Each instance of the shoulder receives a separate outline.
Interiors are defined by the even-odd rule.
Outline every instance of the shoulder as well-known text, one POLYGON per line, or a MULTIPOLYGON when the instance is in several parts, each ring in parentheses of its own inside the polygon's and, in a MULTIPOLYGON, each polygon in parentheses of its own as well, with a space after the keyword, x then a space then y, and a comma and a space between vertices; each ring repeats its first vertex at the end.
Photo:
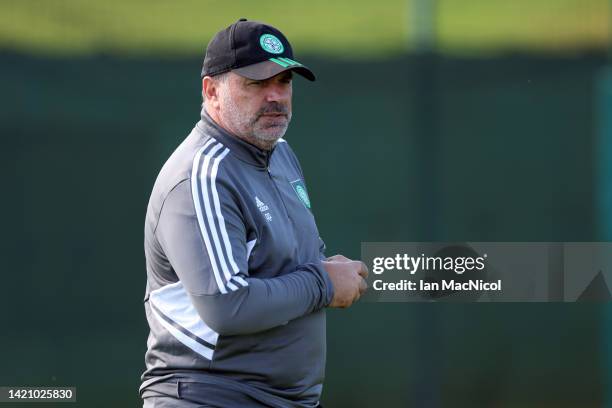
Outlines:
POLYGON ((217 191, 229 189, 233 190, 238 181, 239 177, 234 174, 239 164, 230 153, 230 148, 213 138, 208 138, 204 142, 197 150, 193 156, 191 164, 191 170, 189 174, 189 179, 195 195, 196 190, 203 190, 212 194, 217 194, 217 191))
POLYGON ((296 155, 293 149, 290 145, 284 138, 280 138, 277 142, 275 149, 275 153, 293 162, 297 162, 298 160, 296 155))
POLYGON ((275 149, 277 149, 280 151, 286 151, 292 153, 290 154, 294 154, 293 150, 287 141, 283 138, 279 138, 276 144, 275 149))
POLYGON ((284 163, 296 171, 301 174, 302 170, 300 163, 296 154, 293 149, 290 145, 285 139, 280 138, 277 143, 274 154, 278 158, 284 163))
POLYGON ((202 142, 192 156, 190 178, 209 178, 218 176, 220 168, 226 169, 228 161, 227 159, 230 149, 215 139, 209 137, 202 140, 202 142))
POLYGON ((164 202, 170 193, 175 194, 184 190, 180 185, 189 183, 196 158, 209 138, 202 135, 194 128, 191 132, 175 150, 166 161, 162 167, 155 181, 151 194, 149 202, 149 210, 155 214, 159 214, 164 202))

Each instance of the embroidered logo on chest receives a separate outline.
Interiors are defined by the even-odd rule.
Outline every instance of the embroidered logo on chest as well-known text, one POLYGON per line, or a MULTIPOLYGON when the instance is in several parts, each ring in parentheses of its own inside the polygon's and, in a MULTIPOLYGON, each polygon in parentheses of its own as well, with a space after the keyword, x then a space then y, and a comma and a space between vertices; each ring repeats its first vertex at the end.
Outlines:
POLYGON ((268 211, 269 211, 269 207, 256 196, 255 197, 255 201, 258 208, 260 212, 264 215, 265 218, 269 223, 272 219, 272 217, 268 211))
POLYGON ((290 183, 298 197, 302 203, 306 208, 310 210, 311 209, 311 205, 309 197, 304 184, 302 180, 298 179, 291 182, 290 183))

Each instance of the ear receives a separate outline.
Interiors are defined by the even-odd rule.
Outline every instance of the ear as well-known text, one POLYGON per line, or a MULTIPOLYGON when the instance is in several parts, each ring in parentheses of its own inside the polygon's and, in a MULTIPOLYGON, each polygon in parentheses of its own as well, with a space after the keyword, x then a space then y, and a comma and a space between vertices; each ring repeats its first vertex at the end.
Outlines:
POLYGON ((219 104, 219 95, 218 84, 213 78, 209 76, 205 76, 202 81, 202 95, 205 96, 207 102, 211 104, 211 107, 218 108, 219 104))

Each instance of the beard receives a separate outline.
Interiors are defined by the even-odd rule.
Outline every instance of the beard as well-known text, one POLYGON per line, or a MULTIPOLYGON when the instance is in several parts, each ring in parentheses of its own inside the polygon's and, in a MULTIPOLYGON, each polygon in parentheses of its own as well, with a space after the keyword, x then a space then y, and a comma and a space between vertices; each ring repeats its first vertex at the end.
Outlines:
POLYGON ((224 95, 222 102, 224 114, 227 123, 231 123, 234 131, 238 136, 252 142, 258 146, 272 147, 285 134, 291 119, 292 115, 288 107, 278 102, 272 102, 268 103, 253 114, 249 114, 239 107, 230 95, 224 95))
POLYGON ((291 113, 287 107, 277 102, 270 102, 260 109, 254 116, 251 122, 252 126, 252 133, 254 138, 263 142, 274 143, 285 134, 291 119, 291 113))

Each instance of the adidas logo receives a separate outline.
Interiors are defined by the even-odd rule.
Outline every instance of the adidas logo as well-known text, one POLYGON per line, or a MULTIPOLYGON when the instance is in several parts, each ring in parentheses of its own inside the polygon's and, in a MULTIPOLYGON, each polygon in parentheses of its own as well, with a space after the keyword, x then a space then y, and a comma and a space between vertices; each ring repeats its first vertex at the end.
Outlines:
POLYGON ((256 196, 255 198, 257 207, 262 213, 269 210, 269 207, 266 205, 256 196))
POLYGON ((256 196, 255 198, 256 204, 260 212, 264 215, 265 218, 269 223, 272 219, 272 217, 269 212, 268 213, 269 207, 264 203, 256 196))

